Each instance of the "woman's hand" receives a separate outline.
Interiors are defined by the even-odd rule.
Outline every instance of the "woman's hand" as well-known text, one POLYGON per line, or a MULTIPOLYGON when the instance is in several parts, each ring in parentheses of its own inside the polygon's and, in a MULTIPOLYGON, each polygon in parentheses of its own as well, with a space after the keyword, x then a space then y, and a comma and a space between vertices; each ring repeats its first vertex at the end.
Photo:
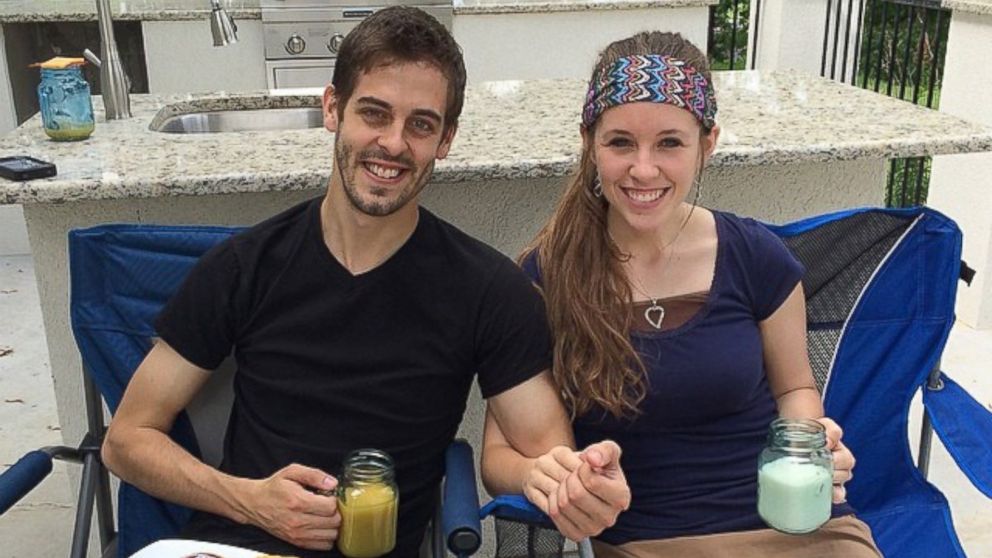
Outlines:
POLYGON ((630 507, 631 493, 620 464, 621 449, 614 441, 605 440, 588 447, 580 453, 583 463, 559 485, 557 498, 550 498, 555 505, 551 517, 561 533, 573 541, 578 541, 586 537, 599 535, 603 530, 615 524, 619 514, 630 507))
POLYGON ((597 535, 615 523, 618 515, 630 505, 630 491, 619 463, 621 450, 613 441, 604 441, 592 445, 581 452, 562 446, 556 447, 546 454, 536 459, 524 486, 524 495, 548 516, 563 535, 574 541, 597 535))
POLYGON ((826 428, 827 447, 831 452, 833 459, 834 474, 833 479, 833 503, 842 503, 846 501, 846 491, 844 484, 853 478, 853 470, 856 461, 854 455, 842 442, 843 431, 837 423, 828 417, 823 417, 816 420, 826 428))

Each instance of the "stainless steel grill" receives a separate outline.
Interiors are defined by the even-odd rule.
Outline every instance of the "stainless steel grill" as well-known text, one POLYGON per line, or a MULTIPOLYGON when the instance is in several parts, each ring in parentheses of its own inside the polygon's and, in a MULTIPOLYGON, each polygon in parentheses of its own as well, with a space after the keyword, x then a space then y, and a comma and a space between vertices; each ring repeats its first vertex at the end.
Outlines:
POLYGON ((391 5, 414 5, 430 13, 450 30, 452 21, 452 1, 420 0, 412 2, 402 2, 378 0, 349 0, 345 3, 332 0, 261 0, 267 82, 270 88, 321 87, 330 82, 341 41, 360 21, 378 10, 391 5))

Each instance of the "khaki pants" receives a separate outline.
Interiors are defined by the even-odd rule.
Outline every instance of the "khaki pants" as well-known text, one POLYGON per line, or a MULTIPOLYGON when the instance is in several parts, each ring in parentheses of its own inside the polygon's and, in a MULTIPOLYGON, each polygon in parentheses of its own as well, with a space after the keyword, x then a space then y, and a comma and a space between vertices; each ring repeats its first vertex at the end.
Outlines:
POLYGON ((768 529, 656 540, 639 541, 615 546, 593 540, 593 547, 596 558, 659 558, 663 557, 684 558, 785 558, 793 557, 812 558, 881 558, 882 554, 874 544, 869 526, 852 515, 831 519, 817 531, 806 535, 789 535, 768 529))

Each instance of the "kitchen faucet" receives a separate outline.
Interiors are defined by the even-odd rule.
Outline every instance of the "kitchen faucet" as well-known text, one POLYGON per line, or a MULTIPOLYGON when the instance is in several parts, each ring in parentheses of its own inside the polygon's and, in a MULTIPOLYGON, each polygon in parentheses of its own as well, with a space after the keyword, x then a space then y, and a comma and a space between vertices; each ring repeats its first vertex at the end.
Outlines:
POLYGON ((214 46, 224 46, 238 42, 237 31, 237 27, 232 18, 221 5, 219 0, 211 0, 212 11, 211 16, 211 28, 214 46))
POLYGON ((87 58, 99 66, 101 93, 104 104, 106 119, 111 120, 126 119, 131 117, 129 93, 131 83, 124 71, 116 45, 112 23, 109 0, 96 0, 97 13, 101 40, 101 57, 98 59, 89 52, 87 58))
MULTIPOLYGON (((131 117, 129 94, 131 83, 123 68, 118 51, 113 30, 109 0, 96 0, 97 13, 101 40, 101 57, 97 57, 88 49, 83 52, 85 57, 100 68, 100 76, 101 92, 107 120, 127 119, 131 117)), ((237 42, 237 26, 218 0, 211 0, 211 28, 215 46, 223 46, 237 42)))

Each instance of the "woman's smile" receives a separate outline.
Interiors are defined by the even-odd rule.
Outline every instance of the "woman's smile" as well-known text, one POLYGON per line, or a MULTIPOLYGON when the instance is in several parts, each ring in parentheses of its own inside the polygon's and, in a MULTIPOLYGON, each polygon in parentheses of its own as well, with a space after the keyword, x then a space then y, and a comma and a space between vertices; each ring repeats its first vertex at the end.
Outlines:
POLYGON ((654 207, 659 204, 675 189, 671 186, 653 189, 639 188, 617 187, 636 208, 649 209, 654 207))

